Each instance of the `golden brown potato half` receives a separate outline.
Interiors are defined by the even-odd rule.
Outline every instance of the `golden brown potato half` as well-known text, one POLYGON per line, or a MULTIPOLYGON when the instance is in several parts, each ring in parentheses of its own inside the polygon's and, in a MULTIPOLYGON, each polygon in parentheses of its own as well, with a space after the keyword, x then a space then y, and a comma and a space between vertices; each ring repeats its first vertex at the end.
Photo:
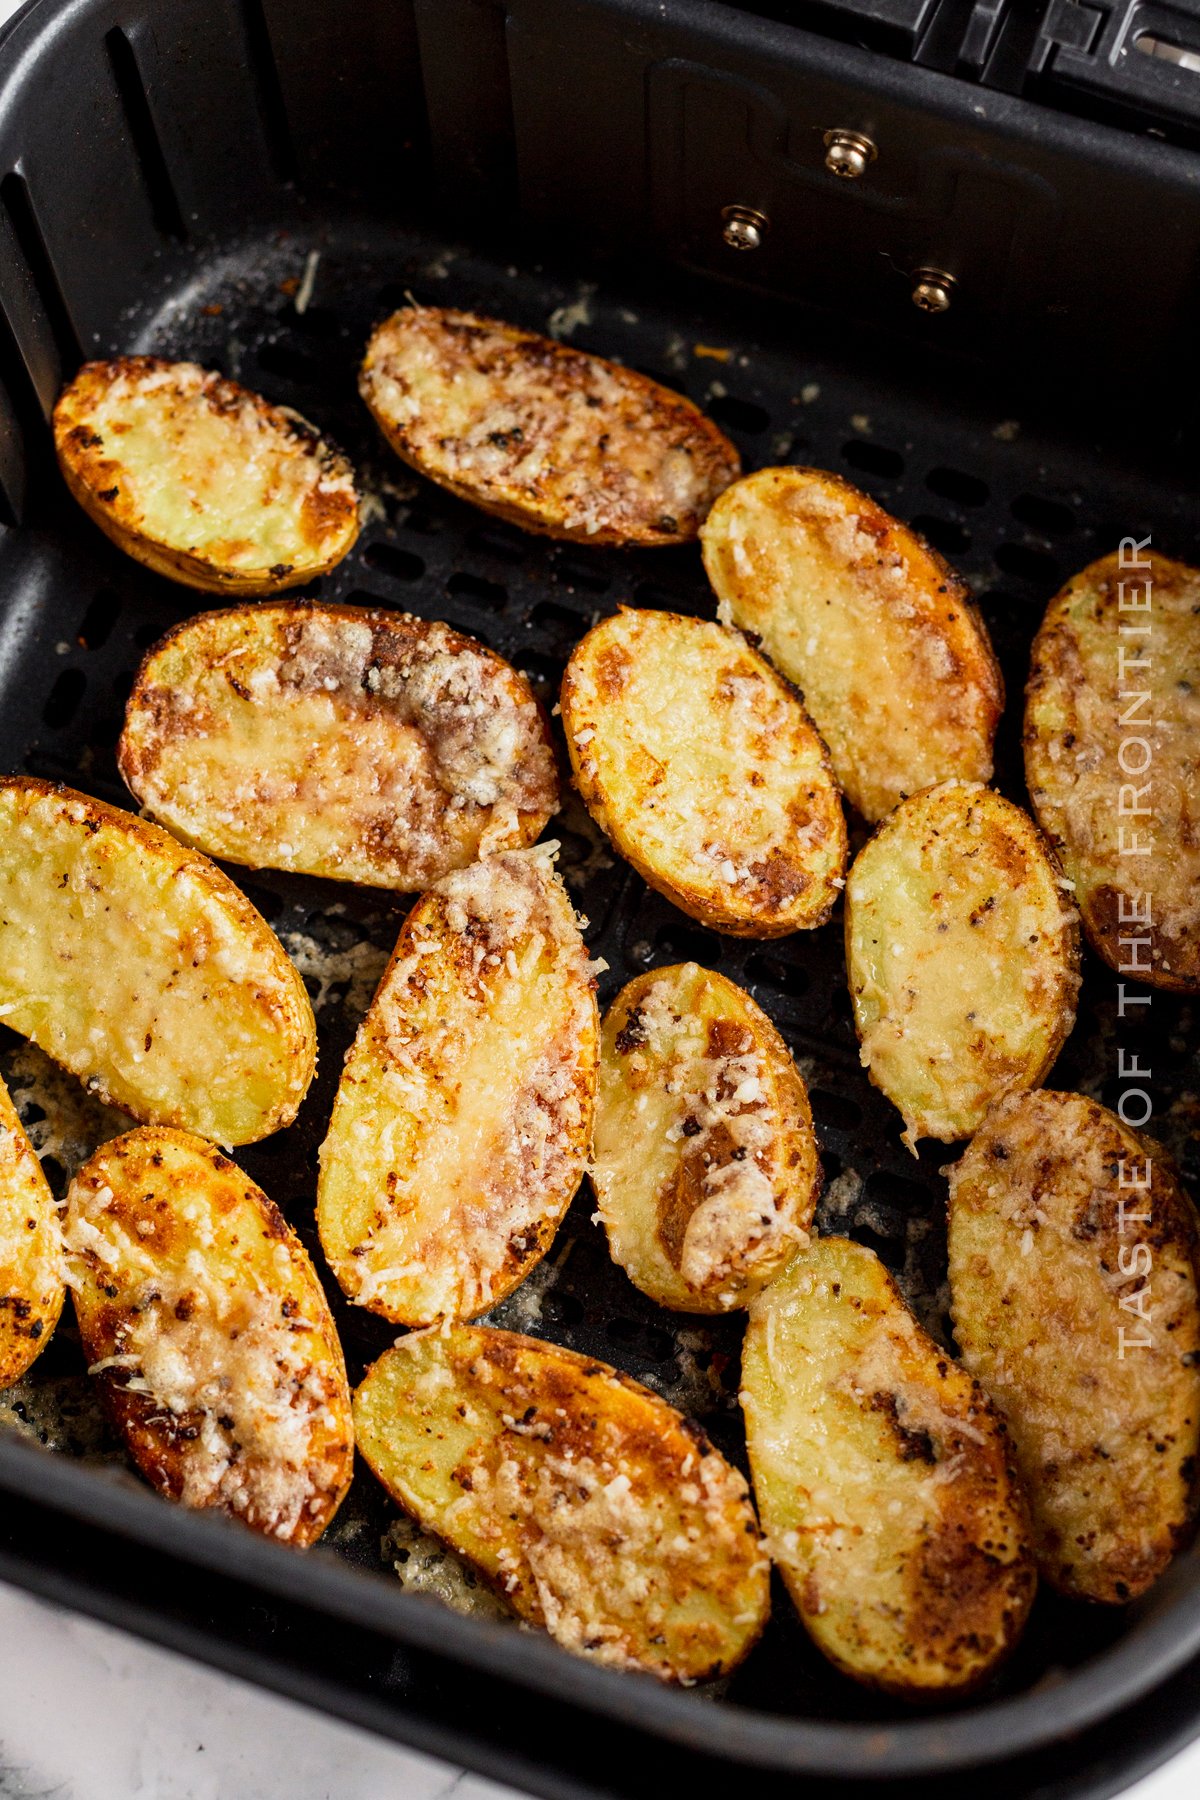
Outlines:
POLYGON ((1044 1080, 1073 1024, 1078 984, 1078 923, 1054 855, 1024 811, 980 784, 949 782, 906 800, 879 826, 854 863, 846 883, 846 957, 862 1061, 873 1081, 902 1113, 909 1148, 921 1137, 952 1141, 971 1135, 995 1100, 1044 1080))
POLYGON ((200 615, 175 628, 145 657, 130 697, 119 754, 121 773, 142 805, 178 836, 213 855, 253 867, 273 867, 404 891, 419 890, 484 853, 531 844, 558 806, 558 779, 547 719, 523 677, 489 649, 445 625, 389 612, 282 602, 200 615))
POLYGON ((795 693, 740 635, 716 624, 659 611, 625 609, 598 624, 577 645, 566 668, 561 695, 562 719, 576 784, 593 818, 650 885, 700 922, 730 935, 768 938, 820 925, 828 918, 840 891, 847 842, 840 798, 823 744, 795 693))
POLYGON ((686 1312, 724 1312, 746 1304, 808 1239, 808 1230, 822 1183, 807 1090, 784 1041, 750 995, 723 976, 690 963, 644 973, 622 988, 603 1023, 599 1091, 591 1175, 613 1257, 642 1291, 661 1305, 686 1312))
POLYGON ((730 486, 713 506, 702 532, 705 567, 719 600, 721 618, 755 635, 771 662, 802 692, 808 710, 827 744, 845 796, 869 822, 876 822, 908 795, 952 777, 986 781, 992 775, 992 742, 1003 705, 1003 682, 985 627, 960 579, 922 540, 849 484, 826 471, 790 467, 762 469, 730 486))
POLYGON ((740 471, 738 452, 712 422, 685 398, 630 369, 514 326, 451 309, 412 306, 394 314, 377 328, 368 344, 359 389, 388 443, 405 462, 460 497, 529 531, 595 545, 666 544, 693 539, 714 498, 740 471))
POLYGON ((334 567, 350 550, 360 529, 354 473, 345 457, 304 420, 220 375, 187 362, 132 356, 85 365, 61 394, 52 421, 58 459, 69 490, 93 521, 127 554, 162 575, 207 592, 248 596, 269 594, 309 581, 334 567))
POLYGON ((1076 1093, 1041 1092, 1010 1097, 995 1108, 950 1174, 949 1257, 953 1317, 963 1358, 1007 1417, 1031 1503, 1038 1561, 1044 1578, 1065 1594, 1097 1601, 1122 1603, 1148 1588, 1191 1534, 1198 1502, 1197 1464, 1200 1453, 1200 1304, 1197 1297, 1197 1225, 1192 1204, 1179 1186, 1166 1153, 1122 1124, 1110 1111, 1076 1093))
POLYGON ((814 1643, 839 1669, 861 1682, 916 1700, 971 1689, 986 1679, 1021 1634, 1036 1586, 1027 1512, 1003 1422, 980 1387, 915 1323, 890 1275, 872 1251, 845 1238, 816 1239, 752 1304, 743 1355, 742 1392, 754 1489, 770 1550, 814 1643))
POLYGON ((19 1379, 47 1345, 60 1315, 65 1294, 55 1202, 37 1156, 24 1131, 5 1084, 0 1079, 0 1391, 19 1379))
POLYGON ((708 1443, 698 1428, 651 1392, 606 1365, 545 1342, 486 1327, 462 1326, 403 1338, 376 1362, 355 1394, 355 1423, 361 1454, 398 1504, 476 1566, 524 1618, 544 1628, 565 1649, 620 1668, 644 1670, 668 1681, 690 1683, 722 1675, 742 1660, 765 1624, 769 1605, 768 1571, 745 1481, 708 1443))
POLYGON ((315 1065, 315 1023, 303 982, 260 914, 217 867, 157 827, 82 794, 31 779, 0 777, 0 1018, 76 1076, 98 1097, 146 1123, 183 1126, 228 1146, 263 1138, 292 1121, 308 1088, 315 1065))
POLYGON ((273 1203, 234 1163, 202 1140, 180 1131, 139 1128, 103 1145, 77 1174, 69 1191, 64 1235, 74 1304, 89 1372, 99 1377, 106 1409, 140 1471, 160 1492, 192 1508, 214 1508, 269 1536, 303 1547, 322 1535, 345 1495, 354 1466, 351 1399, 341 1347, 321 1286, 303 1246, 273 1203))
POLYGON ((1200 571, 1146 550, 1103 557, 1072 580, 1050 604, 1033 648, 1025 717, 1025 772, 1035 814, 1058 849, 1076 895, 1088 941, 1112 968, 1161 989, 1200 991, 1200 571))
POLYGON ((482 1311, 507 1295, 545 1254, 582 1177, 591 1137, 599 1048, 599 1025, 590 966, 568 895, 542 851, 506 852, 445 877, 414 906, 346 1063, 321 1159, 317 1220, 326 1257, 348 1297, 395 1322, 414 1326, 482 1311))

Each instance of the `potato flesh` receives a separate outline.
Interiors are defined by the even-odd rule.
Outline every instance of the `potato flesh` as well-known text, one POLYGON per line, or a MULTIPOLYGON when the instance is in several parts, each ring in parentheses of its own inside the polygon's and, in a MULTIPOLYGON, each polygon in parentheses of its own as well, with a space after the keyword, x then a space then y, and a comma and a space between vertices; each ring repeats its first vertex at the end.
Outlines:
POLYGON ((414 306, 397 313, 378 328, 368 347, 360 379, 362 395, 393 450, 423 473, 471 502, 533 531, 593 544, 668 543, 693 538, 714 497, 739 471, 738 453, 715 425, 682 397, 632 370, 512 326, 451 310, 414 306))
POLYGON ((769 1601, 767 1570, 745 1482, 682 1416, 645 1389, 605 1366, 547 1343, 484 1327, 458 1327, 404 1338, 375 1363, 355 1395, 355 1421, 361 1453, 397 1503, 478 1567, 523 1617, 543 1627, 566 1649, 616 1667, 647 1670, 665 1680, 691 1682, 719 1675, 741 1660, 765 1623, 769 1601))
POLYGON ((951 1142, 976 1130, 989 1106, 1006 1093, 1034 1086, 1044 1078, 1073 1022, 1077 987, 1077 926, 1060 875, 1039 833, 1021 809, 980 785, 950 782, 907 800, 882 824, 857 858, 847 880, 846 942, 848 972, 863 1060, 872 1080, 903 1114, 908 1145, 923 1136, 951 1142))
POLYGON ((0 1390, 18 1379, 46 1346, 59 1317, 64 1297, 59 1238, 54 1201, 37 1156, 26 1135, 5 1084, 0 1079, 0 1390))
POLYGON ((304 985, 266 924, 219 869, 154 826, 77 793, 14 777, 0 782, 0 1005, 7 1023, 88 1084, 90 1090, 142 1121, 186 1126, 227 1145, 253 1141, 291 1122, 312 1077, 316 1031, 304 985))
POLYGON ((264 591, 305 581, 340 560, 358 536, 357 494, 350 465, 307 426, 240 386, 193 364, 133 357, 85 365, 59 399, 54 420, 56 447, 70 485, 96 521, 136 556, 139 545, 184 559, 170 571, 182 579, 210 571, 213 585, 256 586, 264 591))
POLYGON ((353 1463, 351 1400, 340 1344, 319 1281, 300 1242, 272 1203, 232 1162, 203 1141, 184 1132, 142 1129, 105 1144, 74 1178, 68 1197, 65 1237, 73 1299, 89 1370, 102 1381, 105 1404, 139 1469, 160 1491, 192 1508, 216 1508, 268 1536, 303 1546, 321 1536, 349 1487, 353 1463))
POLYGON ((879 820, 903 797, 952 777, 986 781, 992 775, 992 740, 1003 704, 1003 684, 985 629, 959 579, 918 538, 849 484, 820 471, 797 467, 760 470, 729 487, 714 506, 702 531, 705 566, 727 621, 757 635, 767 656, 802 693, 848 799, 870 823, 879 820))
POLYGON ((806 1089, 783 1041, 751 997, 723 976, 692 963, 646 973, 624 987, 604 1020, 592 1179, 613 1256, 639 1288, 661 1304, 684 1311, 717 1312, 740 1306, 778 1273, 799 1244, 805 1244, 820 1186, 820 1171, 806 1089))
POLYGON ((1025 1505, 1010 1466, 1005 1428, 979 1386, 921 1331, 875 1253, 844 1238, 817 1239, 752 1305, 743 1356, 742 1399, 755 1494, 771 1551, 810 1635, 829 1660, 858 1680, 912 1697, 970 1687, 984 1679, 1020 1633, 1035 1587, 1025 1505))
POLYGON ((1078 1094, 1044 1092, 1013 1097, 994 1110, 950 1174, 949 1244, 952 1309, 964 1360, 1006 1415, 1031 1502, 1039 1564, 1045 1578, 1068 1595, 1106 1602, 1126 1601, 1150 1585, 1189 1534, 1197 1503, 1196 1463, 1200 1448, 1200 1325, 1195 1215, 1162 1150, 1137 1136, 1107 1110, 1078 1094), (1149 1176, 1148 1191, 1133 1185, 1149 1176))
POLYGON ((845 824, 824 747, 796 696, 739 635, 712 623, 661 612, 625 610, 595 627, 574 650, 564 678, 560 707, 578 789, 596 821, 648 882, 701 922, 734 935, 772 936, 824 923, 837 897, 846 851, 845 824))
POLYGON ((569 900, 546 855, 534 851, 504 853, 445 878, 414 907, 346 1065, 321 1159, 317 1218, 326 1255, 347 1296, 397 1322, 416 1325, 481 1311, 507 1294, 544 1254, 582 1177, 594 1110, 599 1031, 590 967, 569 900))
POLYGON ((1143 567, 1110 555, 1081 572, 1051 603, 1033 649, 1025 719, 1025 766, 1033 808, 1074 883, 1085 930, 1093 946, 1109 965, 1153 986, 1194 992, 1200 985, 1200 846, 1195 825, 1200 799, 1200 571, 1147 551, 1143 567))
POLYGON ((281 604, 232 609, 189 620, 151 651, 140 670, 127 712, 119 759, 124 779, 153 816, 211 855, 256 867, 275 867, 406 891, 417 890, 484 853, 532 843, 559 802, 554 756, 543 714, 523 678, 485 647, 439 623, 384 612, 281 604))

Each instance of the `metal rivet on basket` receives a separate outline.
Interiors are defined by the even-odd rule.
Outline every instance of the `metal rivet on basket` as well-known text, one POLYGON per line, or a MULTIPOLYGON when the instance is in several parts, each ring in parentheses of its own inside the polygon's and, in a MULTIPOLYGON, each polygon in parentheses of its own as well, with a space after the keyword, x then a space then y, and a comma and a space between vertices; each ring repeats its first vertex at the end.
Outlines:
POLYGON ((731 205, 723 208, 721 215, 723 223, 723 239, 727 246, 740 251, 750 251, 759 248, 769 228, 769 218, 757 209, 741 205, 731 205))
POLYGON ((944 271, 931 268, 921 268, 913 271, 912 301, 919 309, 931 313, 943 313, 950 307, 956 283, 955 278, 944 271))
POLYGON ((878 155, 877 147, 873 141, 862 133, 841 129, 826 131, 823 139, 826 148, 825 167, 832 174, 844 179, 859 179, 878 155))

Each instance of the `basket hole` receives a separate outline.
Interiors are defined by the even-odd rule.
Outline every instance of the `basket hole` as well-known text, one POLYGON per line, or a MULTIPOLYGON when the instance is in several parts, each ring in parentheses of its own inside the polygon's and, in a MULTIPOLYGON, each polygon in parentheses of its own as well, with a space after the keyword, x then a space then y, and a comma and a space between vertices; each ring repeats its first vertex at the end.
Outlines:
POLYGON ((572 589, 579 588, 588 592, 605 593, 611 585, 610 576, 602 571, 574 560, 560 558, 553 570, 554 579, 572 589))
POLYGON ((749 435, 756 435, 766 430, 771 422, 770 415, 764 407, 732 395, 722 395, 711 398, 706 409, 714 420, 723 427, 749 435))
POLYGON ((239 885, 247 898, 264 919, 270 920, 279 916, 285 909, 285 902, 280 896, 270 889, 239 879, 239 885))
POLYGON ((85 648, 91 650, 99 649, 107 642, 121 610, 121 599, 112 589, 102 588, 94 596, 85 612, 78 629, 78 641, 85 648))
POLYGON ((1049 553, 1026 545, 1004 542, 997 547, 994 558, 997 568, 1003 573, 1040 586, 1058 587, 1061 577, 1059 565, 1055 557, 1049 553))
POLYGON ((873 1251, 887 1268, 894 1273, 903 1265, 903 1248, 895 1238, 886 1237, 869 1226, 854 1222, 853 1229, 854 1239, 863 1246, 873 1251))
POLYGON ((468 547, 507 562, 517 564, 524 561, 528 553, 528 546, 523 540, 494 528, 477 528, 468 532, 466 539, 468 547))
POLYGON ((768 986, 783 994, 793 997, 799 997, 807 991, 809 985, 808 976, 803 968, 774 957, 755 954, 749 957, 745 965, 745 973, 748 980, 768 986))
POLYGON ((42 718, 45 725, 54 730, 64 729, 76 716, 87 686, 87 678, 81 670, 69 668, 61 671, 54 683, 43 709, 42 718))
POLYGON ((821 1089, 811 1089, 809 1096, 815 1118, 819 1124, 829 1129, 844 1132, 854 1130, 861 1122, 862 1117, 861 1108, 852 1099, 821 1089))
POLYGON ((446 583, 446 590, 449 595, 466 599, 477 605, 494 612, 503 612, 507 602, 507 591, 502 585, 485 579, 466 571, 459 571, 452 575, 446 583))
POLYGON ((301 348, 279 340, 267 340, 257 350, 257 361, 260 367, 270 373, 304 382, 315 382, 321 374, 321 364, 317 359, 301 348))
POLYGON ((919 514, 911 520, 911 528, 924 538, 935 549, 946 555, 960 554, 970 549, 971 533, 959 523, 933 515, 919 514))
POLYGON ((156 642, 162 635, 162 629, 159 622, 149 622, 138 627, 133 634, 133 641, 138 648, 144 650, 156 642))
POLYGON ((921 1185, 905 1177, 877 1170, 868 1177, 862 1192, 861 1201, 896 1207, 907 1213, 914 1211, 924 1214, 928 1207, 929 1196, 921 1185))
POLYGON ((939 466, 929 472, 926 478, 926 486, 932 493, 957 505, 969 507, 977 507, 985 505, 991 495, 988 485, 980 478, 950 467, 939 466))
POLYGON ((692 929, 680 922, 671 921, 658 929, 654 941, 655 953, 674 962, 695 962, 704 967, 720 959, 721 946, 717 939, 692 929))
POLYGON ((363 552, 363 560, 369 568, 397 581, 408 582, 420 579, 425 573, 425 564, 422 558, 397 546, 384 542, 371 542, 363 552))
MULTIPOLYGON (((646 609, 688 613, 694 611, 694 600, 688 595, 673 591, 657 583, 640 583, 633 594, 638 606, 646 609)), ((711 593, 705 596, 711 605, 712 598, 711 593)))
POLYGON ((896 478, 904 472, 904 458, 899 452, 865 439, 854 439, 843 445, 842 452, 843 459, 857 470, 884 478, 896 478))
POLYGON ((420 535, 429 536, 437 534, 442 529, 442 520, 420 507, 411 506, 404 513, 403 520, 404 528, 420 535))
POLYGON ((643 365, 631 365, 636 372, 659 385, 681 394, 685 393, 685 383, 681 376, 673 372, 665 372, 659 369, 643 365))
POLYGON ((329 308, 309 304, 303 313, 297 312, 293 301, 286 311, 289 328, 325 340, 336 338, 341 334, 342 327, 337 313, 329 308))
POLYGON ((569 631, 573 635, 579 632, 582 622, 576 613, 550 600, 542 600, 535 606, 530 616, 532 624, 548 629, 569 631))
POLYGON ((1064 503, 1027 493, 1018 496, 1013 500, 1010 510, 1015 519, 1034 530, 1050 536, 1066 535, 1075 529, 1076 519, 1072 508, 1064 503))
POLYGON ((523 674, 535 688, 557 689, 561 681, 563 670, 562 660, 531 651, 522 651, 516 662, 519 673, 523 674))

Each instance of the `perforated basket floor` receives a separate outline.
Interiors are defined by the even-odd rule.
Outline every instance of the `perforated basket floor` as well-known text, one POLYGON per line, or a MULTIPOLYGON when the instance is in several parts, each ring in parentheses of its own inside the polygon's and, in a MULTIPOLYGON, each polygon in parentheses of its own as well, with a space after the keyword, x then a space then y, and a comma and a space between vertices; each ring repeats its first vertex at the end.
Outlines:
MULTIPOLYGON (((511 659, 551 705, 569 649, 594 619, 623 603, 712 615, 697 549, 625 553, 550 544, 496 523, 412 476, 386 452, 356 394, 355 369, 371 325, 410 293, 546 328, 640 368, 701 402, 739 444, 749 468, 781 460, 838 470, 923 532, 967 576, 981 603, 1009 684, 997 781, 1020 801, 1020 702, 1030 638, 1060 580, 1131 533, 1187 558, 1199 548, 1191 492, 1148 464, 1152 448, 1125 432, 1120 451, 1047 435, 970 394, 956 378, 910 384, 878 349, 825 357, 793 338, 753 340, 769 321, 751 301, 708 299, 701 317, 683 285, 648 293, 630 276, 615 292, 372 228, 248 243, 216 263, 176 266, 171 288, 101 351, 140 350, 195 357, 304 412, 348 448, 371 496, 361 541, 342 567, 301 593, 443 618, 511 659)), ((900 1144, 900 1120, 860 1070, 843 967, 841 921, 767 946, 719 937, 681 915, 611 854, 574 801, 549 830, 563 841, 562 868, 606 973, 600 1000, 644 968, 691 957, 745 984, 777 1023, 808 1079, 827 1180, 819 1223, 867 1241, 895 1271, 919 1316, 945 1335, 944 1147, 926 1145, 916 1160, 900 1144)), ((124 701, 142 650, 199 604, 196 597, 126 560, 81 516, 48 466, 35 478, 31 522, 0 542, 0 763, 130 805, 113 761, 124 701)), ((723 1450, 744 1459, 736 1397, 742 1320, 688 1320, 653 1307, 612 1265, 585 1186, 546 1262, 493 1318, 612 1361, 699 1418, 723 1450)), ((316 1163, 342 1059, 404 914, 404 901, 328 883, 230 869, 303 968, 321 1031, 320 1073, 295 1127, 237 1157, 285 1211, 323 1267, 312 1221, 316 1163)), ((722 1698, 784 1713, 826 1718, 901 1717, 904 1709, 837 1678, 811 1649, 781 1592, 769 1632, 722 1698)), ((1122 1024, 1122 1043, 1142 1042, 1153 1071, 1156 1131, 1199 1185, 1197 1070, 1189 1002, 1157 994, 1146 1025, 1122 1024)), ((29 1379, 0 1403, 12 1422, 71 1454, 118 1455, 94 1417, 74 1331, 65 1323, 29 1379)), ((0 1062, 58 1184, 106 1126, 34 1052, 0 1027, 0 1062)), ((1078 1609, 1042 1596, 1024 1644, 997 1682, 997 1691, 1022 1691, 1095 1653, 1125 1630, 1128 1616, 1078 1609)), ((394 1513, 363 1473, 331 1538, 355 1562, 462 1593, 462 1584, 410 1534, 384 1538, 394 1513)), ((1114 979, 1089 959, 1078 1023, 1051 1081, 1113 1101, 1116 1072, 1114 979)), ((395 1333, 384 1322, 344 1305, 328 1281, 353 1379, 395 1333)))

